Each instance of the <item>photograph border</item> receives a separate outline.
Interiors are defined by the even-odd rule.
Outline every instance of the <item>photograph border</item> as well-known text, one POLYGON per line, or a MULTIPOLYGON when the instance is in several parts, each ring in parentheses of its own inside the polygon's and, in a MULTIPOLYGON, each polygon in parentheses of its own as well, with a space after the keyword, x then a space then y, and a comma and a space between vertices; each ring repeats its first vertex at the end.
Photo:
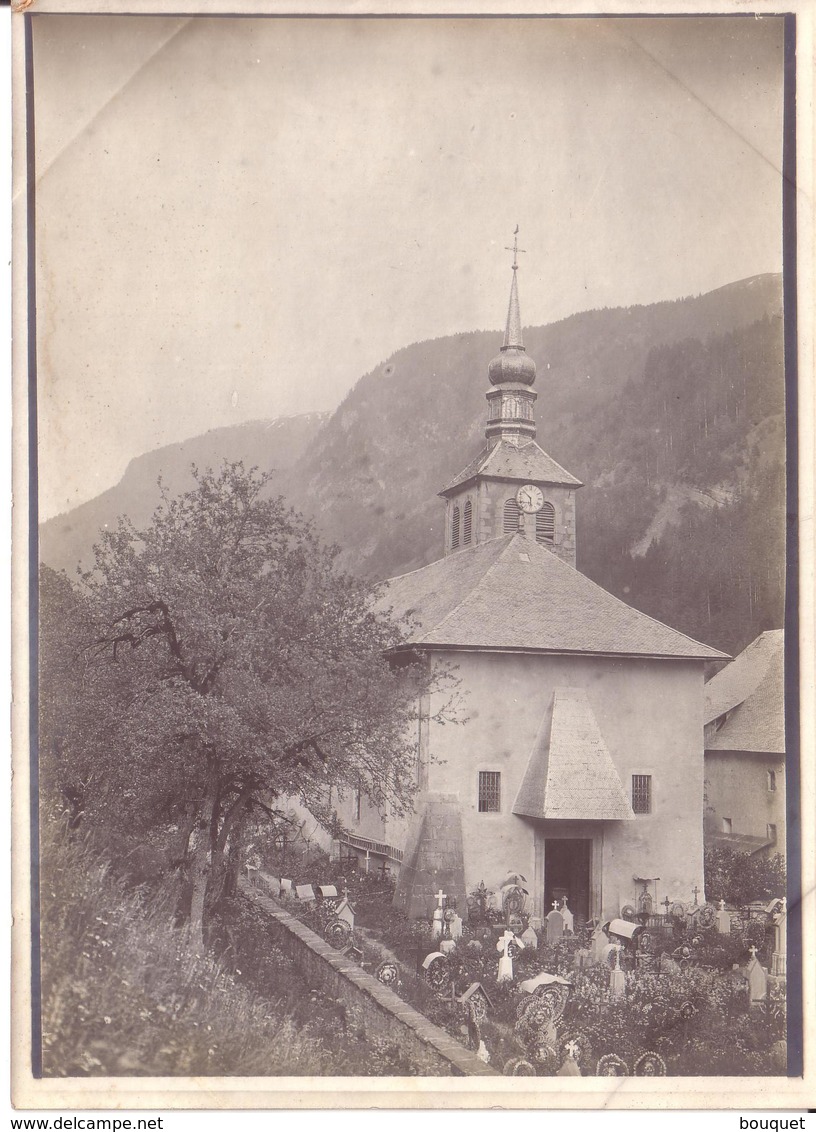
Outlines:
POLYGON ((603 9, 562 4, 556 12, 527 0, 506 11, 494 3, 431 4, 418 0, 398 5, 371 2, 363 13, 348 3, 321 3, 320 11, 251 0, 186 0, 163 4, 158 0, 21 0, 13 11, 13 300, 14 498, 12 584, 13 716, 12 902, 14 917, 12 949, 12 1085, 15 1106, 25 1108, 443 1108, 479 1108, 497 1104, 507 1108, 734 1108, 795 1107, 813 1102, 815 1001, 813 973, 802 957, 814 955, 814 815, 816 804, 812 759, 804 766, 799 755, 814 749, 813 654, 813 214, 813 3, 787 3, 783 13, 768 3, 755 4, 749 13, 741 3, 689 4, 609 4, 603 9), (44 1079, 30 1053, 39 1046, 38 787, 36 756, 37 706, 37 438, 34 136, 32 19, 54 14, 101 14, 267 18, 569 18, 785 15, 785 69, 783 179, 783 269, 788 493, 785 633, 787 758, 788 920, 791 941, 802 940, 789 959, 788 1078, 670 1078, 663 1081, 582 1079, 580 1091, 559 1078, 534 1080, 433 1078, 122 1078, 44 1079))

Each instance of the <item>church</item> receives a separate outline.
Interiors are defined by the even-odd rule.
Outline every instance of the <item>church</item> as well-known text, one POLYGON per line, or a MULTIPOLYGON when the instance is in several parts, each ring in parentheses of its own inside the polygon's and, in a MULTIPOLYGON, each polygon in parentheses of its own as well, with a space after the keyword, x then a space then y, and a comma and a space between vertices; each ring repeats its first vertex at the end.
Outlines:
POLYGON ((342 852, 399 868, 394 903, 414 917, 431 913, 437 890, 453 896, 465 916, 468 896, 481 882, 494 891, 511 871, 524 876, 534 914, 543 915, 566 895, 576 920, 616 917, 625 906, 647 908, 663 900, 689 901, 703 891, 703 808, 704 804, 703 689, 705 663, 727 657, 623 603, 576 569, 576 504, 581 482, 549 456, 535 440, 536 365, 523 346, 516 245, 503 346, 488 367, 486 442, 481 452, 440 492, 445 510, 444 557, 385 584, 379 602, 398 616, 410 614, 414 628, 404 649, 456 670, 467 719, 462 726, 435 722, 440 704, 421 702, 417 747, 417 795, 412 817, 394 821, 368 805, 360 792, 340 808, 342 852))

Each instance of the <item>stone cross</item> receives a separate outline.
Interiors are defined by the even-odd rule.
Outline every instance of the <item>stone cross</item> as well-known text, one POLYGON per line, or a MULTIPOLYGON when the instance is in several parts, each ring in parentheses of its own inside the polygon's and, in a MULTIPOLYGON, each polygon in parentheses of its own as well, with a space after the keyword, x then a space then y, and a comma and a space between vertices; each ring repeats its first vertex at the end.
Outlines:
POLYGON ((446 895, 441 888, 438 893, 434 894, 435 899, 437 899, 437 907, 441 910, 443 906, 443 902, 446 897, 446 895))
POLYGON ((726 910, 725 909, 725 902, 723 898, 721 898, 718 906, 720 911, 726 910))
POLYGON ((757 946, 753 945, 749 948, 749 952, 753 960, 755 960, 758 952, 757 946))
POLYGON ((572 912, 568 906, 568 900, 567 896, 564 896, 560 909, 560 913, 564 921, 564 928, 566 932, 573 933, 574 929, 574 917, 572 912))
POLYGON ((694 901, 695 907, 698 903, 698 896, 700 889, 696 885, 692 890, 694 897, 694 901))
POLYGON ((665 915, 668 916, 671 903, 670 899, 666 896, 663 902, 661 902, 665 909, 665 915))
POLYGON ((558 902, 555 898, 552 902, 552 909, 554 910, 558 910, 558 902))

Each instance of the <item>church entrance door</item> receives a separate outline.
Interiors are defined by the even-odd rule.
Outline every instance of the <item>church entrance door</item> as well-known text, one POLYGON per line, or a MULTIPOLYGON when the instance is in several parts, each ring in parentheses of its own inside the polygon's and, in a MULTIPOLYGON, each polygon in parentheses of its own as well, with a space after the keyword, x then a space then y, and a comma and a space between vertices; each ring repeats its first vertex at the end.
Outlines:
POLYGON ((577 925, 590 919, 590 880, 592 843, 590 839, 556 838, 547 838, 545 842, 544 863, 544 914, 552 909, 554 899, 560 902, 565 895, 577 925))

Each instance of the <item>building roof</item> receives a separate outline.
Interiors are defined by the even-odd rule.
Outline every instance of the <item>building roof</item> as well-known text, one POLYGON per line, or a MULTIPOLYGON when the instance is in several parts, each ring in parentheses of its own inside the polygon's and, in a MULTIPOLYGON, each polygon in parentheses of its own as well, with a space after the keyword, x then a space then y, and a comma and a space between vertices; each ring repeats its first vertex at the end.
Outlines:
POLYGON ((542 450, 536 441, 530 440, 517 446, 500 439, 485 446, 478 456, 438 494, 444 495, 479 475, 502 479, 519 480, 576 487, 581 487, 582 483, 568 472, 542 450))
POLYGON ((514 814, 543 819, 606 820, 626 820, 634 818, 633 810, 591 708, 584 689, 560 687, 554 690, 552 705, 545 714, 531 752, 527 768, 513 807, 514 814))
POLYGON ((761 634, 737 657, 713 677, 705 686, 705 724, 722 720, 721 725, 706 739, 706 750, 756 751, 766 753, 785 753, 784 702, 784 639, 782 630, 771 630, 761 634))
POLYGON ((713 844, 725 846, 733 849, 738 852, 752 855, 774 844, 773 840, 766 837, 755 836, 746 834, 717 832, 707 839, 713 844))
POLYGON ((436 562, 384 583, 378 599, 379 608, 413 620, 407 643, 429 647, 636 656, 702 660, 723 659, 725 655, 674 630, 622 602, 562 560, 547 547, 520 532, 493 539, 456 552, 436 562))

